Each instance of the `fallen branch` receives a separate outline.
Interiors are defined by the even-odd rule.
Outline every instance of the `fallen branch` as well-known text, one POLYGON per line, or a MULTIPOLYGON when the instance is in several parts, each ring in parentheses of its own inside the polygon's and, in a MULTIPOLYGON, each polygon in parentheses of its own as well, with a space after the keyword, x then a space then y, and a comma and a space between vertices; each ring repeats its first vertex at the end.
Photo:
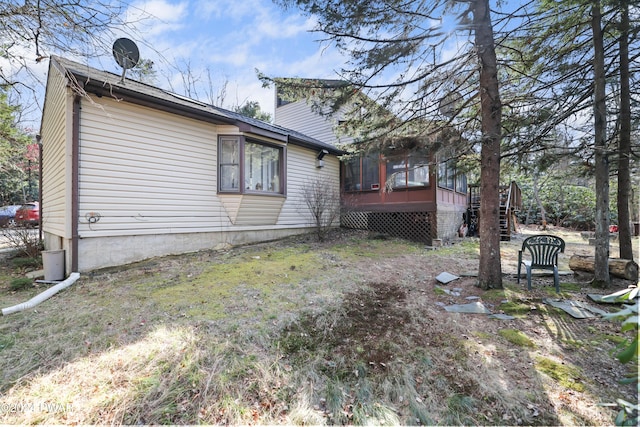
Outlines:
MULTIPOLYGON (((637 282, 638 278, 638 264, 632 260, 616 258, 609 258, 609 273, 614 276, 637 282)), ((593 256, 571 255, 569 262, 569 267, 573 272, 577 271, 594 272, 595 257, 593 256)))

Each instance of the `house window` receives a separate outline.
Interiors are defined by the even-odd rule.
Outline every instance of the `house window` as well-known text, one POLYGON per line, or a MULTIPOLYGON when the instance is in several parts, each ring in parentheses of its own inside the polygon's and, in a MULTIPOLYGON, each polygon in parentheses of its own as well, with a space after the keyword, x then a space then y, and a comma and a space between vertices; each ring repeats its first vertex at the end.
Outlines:
POLYGON ((284 148, 261 143, 254 140, 246 140, 242 137, 235 136, 219 137, 219 191, 224 192, 249 193, 283 193, 284 184, 281 180, 284 148))
POLYGON ((410 155, 406 157, 391 158, 387 160, 386 168, 387 180, 394 188, 425 187, 429 185, 429 171, 428 160, 419 156, 410 155))
POLYGON ((363 190, 375 190, 379 189, 380 184, 379 171, 379 156, 376 152, 376 154, 370 154, 362 158, 362 186, 363 190))
POLYGON ((219 144, 219 191, 239 192, 240 188, 240 140, 236 137, 229 138, 221 137, 219 144))
POLYGON ((349 160, 344 163, 344 187, 345 191, 352 191, 375 190, 380 189, 379 178, 379 158, 378 154, 368 154, 370 155, 356 157, 349 160))

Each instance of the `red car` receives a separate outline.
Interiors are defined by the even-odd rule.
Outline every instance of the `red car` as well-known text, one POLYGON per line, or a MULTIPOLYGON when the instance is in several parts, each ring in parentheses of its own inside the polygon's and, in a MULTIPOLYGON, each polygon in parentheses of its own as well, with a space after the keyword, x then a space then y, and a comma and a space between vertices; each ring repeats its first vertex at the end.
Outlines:
POLYGON ((39 202, 31 202, 21 206, 16 212, 15 216, 15 220, 18 225, 23 226, 36 226, 40 224, 40 220, 39 202))

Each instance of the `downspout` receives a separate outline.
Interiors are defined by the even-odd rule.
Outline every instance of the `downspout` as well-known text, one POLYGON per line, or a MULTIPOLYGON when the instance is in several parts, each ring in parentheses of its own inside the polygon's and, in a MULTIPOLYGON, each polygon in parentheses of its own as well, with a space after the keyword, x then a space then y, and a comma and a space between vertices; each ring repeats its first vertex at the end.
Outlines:
POLYGON ((43 173, 42 174, 43 168, 43 146, 41 140, 41 135, 37 133, 36 140, 38 145, 39 155, 39 216, 39 242, 43 242, 43 229, 42 222, 43 216, 42 211, 43 205, 42 207, 43 190, 42 185, 43 181, 42 177, 43 173))
MULTIPOLYGON (((71 262, 71 270, 73 271, 67 279, 39 294, 26 302, 6 308, 1 311, 3 316, 17 312, 29 309, 48 299, 60 291, 70 286, 78 280, 81 275, 77 272, 78 266, 78 245, 79 197, 79 144, 80 122, 80 96, 75 96, 73 103, 72 128, 72 171, 71 219, 72 223, 71 262)), ((40 203, 40 210, 42 210, 42 146, 40 143, 40 187, 39 191, 40 203)), ((42 224, 40 224, 40 238, 42 238, 42 224)))
POLYGON ((75 272, 78 271, 78 246, 79 235, 78 231, 79 215, 79 147, 80 125, 81 97, 76 95, 73 102, 72 129, 72 156, 71 161, 72 165, 71 190, 71 231, 72 235, 71 248, 71 271, 75 272))
POLYGON ((64 289, 70 286, 78 280, 81 274, 74 272, 65 280, 37 295, 26 302, 6 308, 2 309, 2 314, 3 316, 32 308, 64 289))

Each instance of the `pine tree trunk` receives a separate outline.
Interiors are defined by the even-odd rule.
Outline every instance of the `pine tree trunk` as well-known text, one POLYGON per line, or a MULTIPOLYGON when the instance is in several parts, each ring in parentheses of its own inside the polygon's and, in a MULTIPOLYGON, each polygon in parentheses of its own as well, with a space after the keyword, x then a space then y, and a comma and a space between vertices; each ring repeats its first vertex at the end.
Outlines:
POLYGON ((631 151, 631 130, 630 91, 629 54, 628 38, 629 34, 629 11, 628 0, 621 0, 620 45, 620 134, 618 144, 618 197, 617 202, 619 242, 619 254, 620 258, 633 260, 633 249, 631 235, 629 203, 631 192, 631 183, 629 166, 631 151))
POLYGON ((502 105, 499 95, 497 64, 489 4, 489 0, 476 0, 472 5, 476 47, 480 64, 480 73, 481 127, 482 132, 480 192, 480 256, 478 280, 478 286, 483 289, 496 288, 502 288, 502 277, 500 251, 500 226, 499 222, 500 202, 499 188, 500 176, 501 109, 502 105))
POLYGON ((609 169, 606 133, 606 101, 603 32, 601 26, 601 13, 599 0, 595 0, 592 9, 592 25, 594 49, 594 121, 595 139, 594 143, 595 157, 596 202, 595 223, 595 267, 593 284, 597 286, 608 287, 610 282, 608 263, 609 257, 609 228, 610 222, 609 199, 609 169))

